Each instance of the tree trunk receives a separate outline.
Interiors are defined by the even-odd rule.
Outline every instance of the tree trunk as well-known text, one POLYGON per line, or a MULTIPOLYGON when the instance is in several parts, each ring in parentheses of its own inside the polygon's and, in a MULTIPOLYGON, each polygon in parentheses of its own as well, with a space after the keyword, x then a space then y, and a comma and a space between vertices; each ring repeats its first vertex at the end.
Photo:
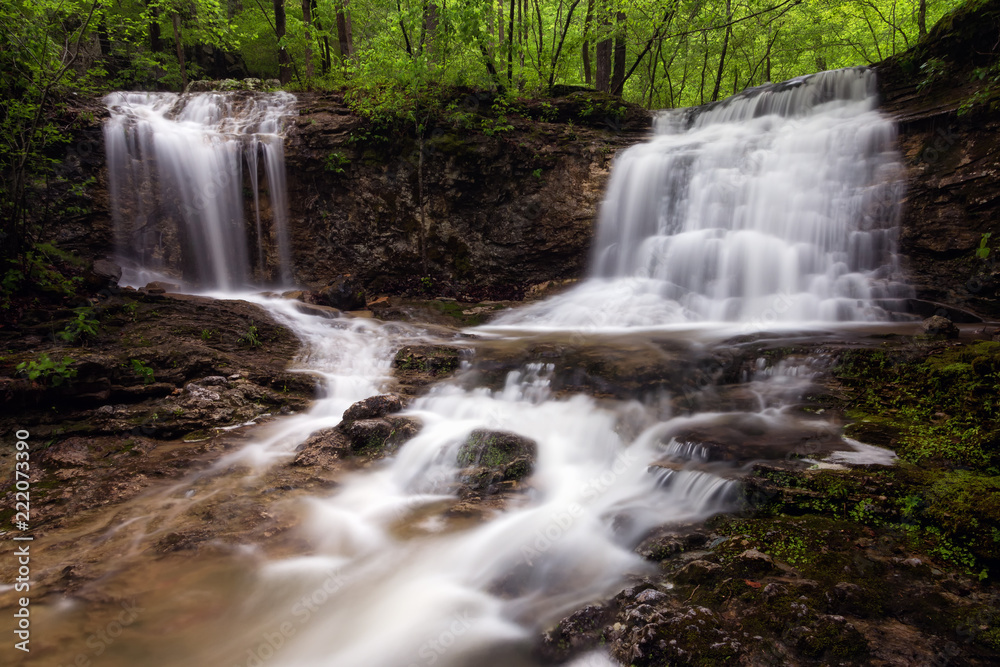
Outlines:
POLYGON ((625 29, 626 15, 623 11, 616 14, 616 20, 617 28, 614 40, 614 59, 613 72, 611 80, 610 91, 613 95, 620 97, 622 95, 625 77, 626 55, 625 29))
POLYGON ((596 87, 598 91, 604 92, 608 92, 610 88, 610 84, 612 60, 612 40, 608 39, 597 42, 596 49, 596 87))
MULTIPOLYGON (((719 96, 722 78, 723 78, 725 62, 731 33, 731 27, 727 27, 725 34, 721 53, 712 95, 710 100, 713 102, 717 101, 719 96)), ((727 0, 726 6, 727 12, 727 21, 731 20, 732 16, 730 0, 727 0)))
POLYGON ((499 52, 502 53, 502 48, 505 41, 505 25, 506 15, 504 12, 504 7, 503 0, 498 0, 498 9, 497 22, 498 26, 497 33, 497 43, 499 48, 499 52))
POLYGON ((187 78, 184 51, 182 40, 181 25, 181 16, 177 13, 173 13, 173 33, 176 46, 176 50, 182 81, 182 90, 187 88, 187 78))
MULTIPOLYGON (((563 46, 571 24, 573 14, 576 8, 579 4, 581 0, 573 0, 569 7, 565 23, 561 35, 553 53, 549 81, 549 89, 553 86, 559 60, 563 46)), ((554 31, 557 26, 554 22, 554 31)))
POLYGON ((424 6, 424 14, 425 48, 428 54, 428 60, 432 63, 437 61, 437 49, 436 41, 439 18, 438 5, 432 0, 424 6))
POLYGON ((585 82, 588 86, 592 85, 591 46, 589 39, 591 26, 593 17, 593 0, 588 0, 586 14, 584 22, 584 31, 582 47, 582 54, 585 82))
POLYGON ((919 0, 917 19, 918 21, 919 38, 922 39, 927 36, 926 19, 926 0, 919 0))
POLYGON ((279 80, 282 85, 286 85, 291 81, 292 73, 290 65, 291 61, 287 50, 281 43, 286 34, 286 17, 284 0, 273 0, 273 5, 275 17, 275 31, 279 46, 278 54, 279 72, 279 80))
POLYGON ((107 23, 105 18, 102 18, 98 23, 98 27, 97 31, 100 50, 102 58, 107 59, 111 54, 111 47, 112 49, 111 39, 107 29, 107 23))
POLYGON ((508 38, 508 85, 513 85, 513 70, 514 48, 514 41, 515 27, 514 23, 515 17, 515 5, 518 0, 509 0, 510 4, 509 13, 508 38))
POLYGON ((353 41, 351 21, 348 5, 348 0, 343 0, 338 9, 337 16, 337 22, 338 38, 341 60, 345 61, 353 56, 353 41))
MULTIPOLYGON (((597 42, 596 49, 596 87, 598 91, 604 92, 608 92, 610 88, 610 84, 612 65, 612 38, 607 38, 597 42)), ((602 27, 606 29, 611 25, 606 16, 603 16, 600 22, 602 27)))
POLYGON ((312 50, 311 46, 312 40, 311 32, 312 24, 312 20, 311 13, 313 0, 302 0, 303 21, 305 28, 305 47, 304 51, 305 69, 307 85, 310 86, 314 73, 312 59, 312 50))
POLYGON ((321 62, 321 72, 324 76, 329 73, 331 64, 331 57, 329 39, 325 33, 319 16, 318 7, 318 0, 311 0, 311 8, 310 15, 318 33, 323 33, 320 46, 321 62))
POLYGON ((150 12, 150 22, 149 26, 150 44, 150 48, 153 53, 161 52, 163 48, 161 33, 159 22, 159 8, 156 4, 150 7, 151 0, 146 0, 146 6, 150 12))

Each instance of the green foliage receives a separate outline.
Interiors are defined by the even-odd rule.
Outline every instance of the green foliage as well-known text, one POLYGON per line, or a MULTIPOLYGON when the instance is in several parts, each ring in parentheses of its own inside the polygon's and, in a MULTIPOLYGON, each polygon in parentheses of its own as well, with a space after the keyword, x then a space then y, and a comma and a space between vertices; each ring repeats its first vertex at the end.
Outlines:
POLYGON ((127 314, 130 320, 135 321, 137 317, 138 306, 138 302, 134 301, 129 301, 122 306, 123 313, 124 312, 127 314))
POLYGON ((47 353, 42 353, 34 359, 18 364, 15 369, 33 382, 40 379, 48 382, 53 386, 59 386, 72 380, 77 374, 77 370, 69 366, 75 362, 73 358, 66 356, 61 361, 51 359, 47 353))
POLYGON ((32 292, 57 297, 66 297, 75 295, 82 282, 81 277, 67 277, 64 272, 59 270, 53 262, 58 261, 64 264, 74 265, 80 263, 76 257, 58 250, 49 244, 36 244, 34 248, 23 253, 18 257, 6 260, 6 269, 0 278, 0 308, 9 309, 15 294, 32 292))
POLYGON ((497 97, 492 104, 493 119, 485 118, 482 121, 482 130, 485 135, 489 136, 493 136, 499 133, 510 131, 514 129, 513 125, 508 121, 508 115, 511 111, 509 103, 504 97, 497 97))
POLYGON ((941 58, 931 58, 924 62, 919 68, 923 77, 917 87, 918 92, 922 90, 944 76, 948 68, 947 64, 941 58))
POLYGON ((83 340, 96 338, 98 332, 99 322, 94 316, 94 308, 89 306, 75 309, 75 316, 62 331, 55 333, 57 337, 67 343, 74 343, 83 340))
POLYGON ((216 333, 214 330, 208 329, 203 329, 200 334, 201 339, 206 342, 210 341, 216 333))
POLYGON ((248 328, 246 332, 239 337, 238 341, 240 344, 244 344, 252 348, 256 348, 261 346, 262 342, 259 336, 258 328, 252 323, 248 328))
POLYGON ((996 109, 996 99, 1000 92, 1000 64, 994 63, 993 65, 974 69, 970 77, 973 83, 977 85, 976 91, 968 98, 964 100, 957 111, 958 115, 964 115, 977 106, 987 105, 992 109, 996 109))
POLYGON ((329 172, 340 174, 343 174, 345 171, 344 167, 350 164, 350 159, 342 153, 338 151, 335 151, 328 154, 324 162, 324 169, 329 172))
POLYGON ((130 361, 133 372, 135 375, 143 379, 143 384, 147 385, 155 381, 154 372, 153 368, 138 359, 133 358, 130 361))
POLYGON ((987 244, 992 235, 993 234, 988 232, 982 234, 980 244, 976 251, 976 256, 980 259, 987 259, 990 253, 990 249, 987 244))

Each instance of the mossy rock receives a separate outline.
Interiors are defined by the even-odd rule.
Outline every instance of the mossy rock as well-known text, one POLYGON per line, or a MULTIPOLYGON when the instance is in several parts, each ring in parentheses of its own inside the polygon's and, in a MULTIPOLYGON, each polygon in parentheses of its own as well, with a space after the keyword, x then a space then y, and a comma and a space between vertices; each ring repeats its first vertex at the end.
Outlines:
POLYGON ((343 421, 337 427, 349 440, 352 453, 373 457, 379 457, 394 453, 402 443, 416 435, 420 430, 419 422, 415 419, 403 417, 388 417, 377 419, 364 419, 343 421))
POLYGON ((460 449, 458 456, 458 464, 464 467, 473 466, 481 466, 493 468, 505 468, 522 459, 534 460, 536 452, 536 446, 535 442, 527 438, 506 432, 476 429, 469 437, 460 449))
POLYGON ((422 345, 412 345, 401 348, 397 353, 393 361, 393 367, 403 371, 412 371, 428 373, 434 376, 446 375, 456 370, 460 365, 459 351, 453 347, 422 345))
POLYGON ((799 627, 791 629, 790 634, 797 637, 796 648, 805 656, 816 659, 845 660, 863 658, 869 651, 868 642, 854 626, 841 616, 826 615, 819 617, 811 627, 799 627))
POLYGON ((512 433, 486 430, 475 430, 460 448, 457 458, 458 465, 465 468, 461 480, 473 490, 489 492, 502 482, 514 482, 525 478, 533 472, 537 449, 536 443, 529 439, 512 433))

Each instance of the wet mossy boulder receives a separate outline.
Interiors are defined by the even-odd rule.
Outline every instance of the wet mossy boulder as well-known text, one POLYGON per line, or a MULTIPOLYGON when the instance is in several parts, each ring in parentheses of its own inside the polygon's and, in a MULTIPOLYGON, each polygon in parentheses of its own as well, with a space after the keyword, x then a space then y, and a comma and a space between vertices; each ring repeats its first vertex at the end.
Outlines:
POLYGON ((362 455, 376 458, 394 453, 402 443, 410 439, 419 432, 421 424, 416 418, 408 417, 392 416, 403 408, 403 400, 396 394, 388 393, 372 396, 352 404, 344 413, 342 421, 334 429, 347 440, 349 451, 353 454, 362 455))
POLYGON ((375 457, 385 456, 394 453, 399 447, 403 443, 416 435, 420 429, 420 422, 414 418, 402 417, 387 417, 375 419, 362 419, 342 422, 337 427, 349 440, 351 453, 375 457))
POLYGON ((459 350, 453 347, 426 345, 409 345, 400 349, 395 356, 393 363, 394 368, 404 371, 417 371, 430 374, 435 377, 448 374, 456 370, 460 365, 459 350))
POLYGON ((537 445, 533 440, 508 432, 477 429, 471 433, 469 437, 459 450, 457 458, 458 465, 465 469, 462 474, 462 481, 474 491, 491 492, 497 490, 500 483, 507 482, 515 482, 523 479, 532 473, 537 453, 537 445))
POLYGON ((402 399, 396 394, 389 393, 376 395, 355 403, 344 412, 342 420, 347 421, 363 420, 379 418, 402 410, 403 406, 402 399))

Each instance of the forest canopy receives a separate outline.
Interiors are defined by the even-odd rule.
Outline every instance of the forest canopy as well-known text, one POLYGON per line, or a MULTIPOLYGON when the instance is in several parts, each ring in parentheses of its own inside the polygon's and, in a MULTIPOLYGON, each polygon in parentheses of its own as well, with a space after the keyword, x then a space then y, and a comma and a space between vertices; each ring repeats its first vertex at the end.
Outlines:
POLYGON ((204 78, 276 78, 291 89, 357 86, 368 88, 429 83, 498 89, 528 95, 543 93, 558 85, 588 86, 652 108, 684 106, 716 100, 751 86, 826 69, 875 63, 911 47, 941 15, 961 3, 957 0, 506 0, 9 0, 2 0, 4 78, 10 92, 10 76, 29 75, 32 68, 56 70, 72 58, 67 79, 108 89, 181 89, 190 80, 204 78))

